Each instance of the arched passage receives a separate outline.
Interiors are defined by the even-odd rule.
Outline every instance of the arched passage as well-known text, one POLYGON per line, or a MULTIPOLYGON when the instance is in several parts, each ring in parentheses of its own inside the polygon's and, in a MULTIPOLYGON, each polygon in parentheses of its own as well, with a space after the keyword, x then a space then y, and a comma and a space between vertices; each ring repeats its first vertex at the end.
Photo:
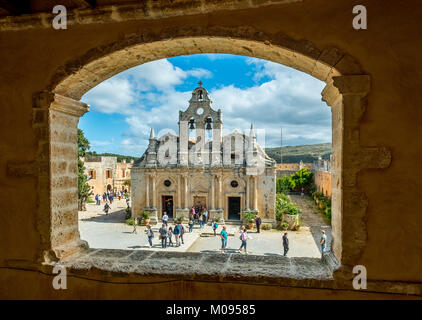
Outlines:
MULTIPOLYGON (((197 29, 185 35, 182 29, 149 34, 147 32, 141 37, 134 37, 96 49, 70 62, 58 71, 47 90, 37 97, 34 113, 47 113, 49 121, 42 121, 33 125, 38 133, 40 127, 47 127, 49 133, 47 137, 39 135, 40 145, 49 144, 49 153, 43 148, 39 148, 38 161, 49 167, 51 181, 66 179, 74 180, 76 176, 76 136, 72 136, 76 129, 79 118, 88 110, 88 106, 78 101, 85 92, 106 79, 122 71, 140 64, 161 58, 198 53, 228 53, 256 57, 286 65, 307 73, 328 83, 322 93, 323 100, 332 108, 333 144, 333 205, 332 218, 334 255, 344 265, 352 266, 359 257, 366 242, 365 212, 367 205, 365 194, 359 191, 356 182, 357 173, 362 169, 387 167, 390 161, 389 152, 383 148, 359 146, 359 122, 365 109, 365 98, 370 89, 370 77, 363 74, 359 66, 353 59, 334 48, 318 49, 307 41, 294 41, 281 34, 267 35, 245 28, 232 29, 197 29), (55 172, 53 168, 56 164, 65 162, 69 169, 66 174, 55 172), (72 138, 62 139, 63 135, 72 138)), ((50 259, 58 259, 78 250, 80 243, 77 220, 63 218, 76 210, 75 184, 70 183, 63 189, 53 189, 46 193, 44 189, 40 189, 40 200, 49 203, 51 193, 55 199, 67 199, 65 210, 52 204, 49 210, 39 210, 39 218, 52 228, 40 228, 45 251, 50 259)), ((40 175, 39 184, 46 184, 45 177, 40 175)), ((152 178, 152 188, 156 187, 152 178)))

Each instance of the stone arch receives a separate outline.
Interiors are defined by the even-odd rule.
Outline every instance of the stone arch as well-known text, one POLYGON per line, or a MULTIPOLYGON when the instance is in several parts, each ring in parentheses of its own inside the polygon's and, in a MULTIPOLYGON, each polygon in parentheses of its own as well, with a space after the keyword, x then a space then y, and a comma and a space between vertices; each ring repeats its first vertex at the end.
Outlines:
MULTIPOLYGON (((356 183, 358 172, 367 169, 388 167, 391 160, 390 152, 385 148, 360 146, 359 137, 359 124, 366 107, 366 97, 370 90, 370 77, 364 74, 358 63, 350 56, 333 47, 318 48, 308 41, 292 39, 282 33, 266 34, 248 27, 219 28, 196 27, 198 28, 184 28, 164 29, 157 31, 146 30, 140 35, 135 35, 105 46, 93 49, 62 67, 58 70, 45 91, 34 98, 34 129, 39 140, 38 165, 42 168, 51 166, 56 153, 42 147, 47 142, 53 151, 55 142, 43 135, 42 126, 48 127, 49 132, 65 130, 60 124, 60 118, 71 117, 70 123, 76 127, 79 117, 88 110, 88 106, 78 101, 84 93, 101 82, 120 72, 143 63, 167 57, 199 53, 228 53, 261 58, 288 66, 307 73, 327 83, 322 93, 323 100, 332 108, 333 128, 333 248, 335 255, 343 265, 352 266, 360 257, 366 242, 366 230, 365 215, 368 202, 364 193, 359 190, 356 183), (43 116, 47 111, 48 117, 43 116)), ((73 225, 70 229, 52 209, 47 212, 44 206, 39 206, 39 221, 48 221, 53 231, 51 236, 48 227, 39 224, 44 249, 56 259, 72 249, 79 240, 79 235, 73 225), (72 231, 72 235, 63 235, 62 228, 72 231), (54 224, 57 219, 57 229, 54 224)), ((45 175, 39 174, 39 181, 43 186, 50 179, 56 179, 54 174, 46 179, 45 175)), ((39 198, 49 204, 49 195, 40 189, 39 198)), ((68 161, 72 169, 76 164, 76 158, 69 156, 68 161)))
POLYGON ((295 40, 280 32, 275 34, 266 34, 250 27, 214 27, 210 28, 198 26, 194 28, 179 28, 163 29, 158 31, 144 30, 142 35, 133 35, 115 43, 89 50, 85 55, 67 63, 57 71, 47 90, 78 100, 87 91, 103 81, 118 73, 135 66, 148 62, 164 58, 188 54, 207 53, 227 53, 260 58, 288 66, 309 74, 320 80, 327 82, 333 77, 343 75, 354 75, 363 73, 361 67, 353 58, 334 47, 319 49, 307 40, 295 40))

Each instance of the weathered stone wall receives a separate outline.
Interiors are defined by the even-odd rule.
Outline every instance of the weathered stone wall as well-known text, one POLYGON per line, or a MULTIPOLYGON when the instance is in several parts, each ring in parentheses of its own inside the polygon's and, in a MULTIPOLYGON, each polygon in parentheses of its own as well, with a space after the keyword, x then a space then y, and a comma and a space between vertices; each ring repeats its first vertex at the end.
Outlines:
POLYGON ((330 198, 331 198, 332 194, 332 177, 330 172, 322 171, 315 171, 314 174, 314 182, 317 188, 317 191, 321 192, 326 196, 330 198))
MULTIPOLYGON (((265 6, 259 6, 260 2, 232 1, 181 4, 176 9, 162 10, 156 8, 165 3, 160 1, 144 10, 103 10, 95 15, 88 9, 70 18, 68 30, 52 30, 47 16, 0 19, 0 100, 2 104, 0 156, 0 184, 3 188, 0 200, 8 206, 1 212, 0 253, 1 269, 0 278, 2 298, 122 298, 233 298, 365 298, 398 297, 384 292, 416 294, 413 288, 422 282, 421 223, 419 194, 422 189, 422 180, 417 173, 422 150, 409 143, 422 135, 422 128, 416 120, 422 118, 422 94, 420 90, 422 65, 419 26, 420 0, 407 0, 405 6, 398 7, 395 1, 363 0, 359 2, 367 7, 369 19, 368 30, 353 30, 352 25, 354 0, 313 0, 286 4, 264 0, 265 6), (317 288, 319 280, 311 280, 294 288, 295 280, 273 286, 261 285, 252 279, 249 284, 234 283, 232 279, 213 279, 209 282, 175 280, 170 283, 152 283, 150 275, 142 279, 150 284, 129 285, 100 282, 76 276, 68 283, 68 289, 59 292, 51 288, 52 272, 40 273, 33 267, 41 253, 51 249, 51 213, 58 212, 51 208, 50 166, 48 141, 50 132, 41 126, 33 126, 33 120, 43 116, 41 111, 34 117, 33 96, 46 89, 77 100, 90 88, 118 72, 144 62, 176 55, 203 52, 216 52, 249 55, 288 65, 325 81, 332 76, 368 75, 367 88, 359 90, 338 78, 336 83, 329 83, 325 95, 333 109, 333 152, 335 165, 344 170, 333 172, 333 221, 333 230, 342 237, 336 241, 334 247, 348 266, 362 264, 368 269, 370 291, 352 291, 348 277, 352 277, 350 269, 344 268, 336 273, 334 282, 329 289, 317 288), (397 212, 400 212, 401 226, 397 229, 397 212), (334 210, 347 215, 334 217, 334 210), (342 281, 350 285, 341 288, 342 281), (183 7, 191 14, 184 15, 183 7), (345 108, 345 104, 358 108, 345 108)), ((67 160, 74 169, 76 158, 67 160)), ((62 235, 73 237, 70 230, 62 235)), ((75 196, 71 188, 67 194, 75 196)))

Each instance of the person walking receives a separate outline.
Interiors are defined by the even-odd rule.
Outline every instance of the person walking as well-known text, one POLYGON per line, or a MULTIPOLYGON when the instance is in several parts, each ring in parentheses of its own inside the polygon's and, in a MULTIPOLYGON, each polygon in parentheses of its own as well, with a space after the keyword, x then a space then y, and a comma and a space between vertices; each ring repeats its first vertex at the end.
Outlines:
POLYGON ((173 234, 173 228, 171 227, 169 227, 167 236, 168 238, 168 242, 169 240, 168 246, 172 245, 171 246, 173 247, 174 245, 172 240, 173 234))
POLYGON ((184 241, 183 236, 185 232, 185 230, 183 225, 180 221, 178 224, 180 229, 180 239, 182 243, 183 245, 184 243, 184 241))
POLYGON ((103 210, 106 214, 107 216, 110 208, 110 207, 108 203, 106 201, 106 203, 103 210))
POLYGON ((200 227, 202 230, 203 224, 203 216, 204 215, 200 214, 198 219, 199 221, 200 227))
POLYGON ((163 225, 164 223, 167 227, 168 223, 168 220, 169 218, 166 212, 164 212, 162 218, 163 225))
POLYGON ((152 248, 152 240, 154 236, 154 234, 152 230, 150 225, 147 225, 146 228, 145 232, 147 236, 150 248, 152 248))
POLYGON ((321 248, 321 253, 324 253, 325 251, 326 245, 326 241, 327 237, 324 230, 321 231, 322 236, 321 234, 320 244, 321 248))
POLYGON ((191 233, 193 229, 194 223, 194 219, 192 215, 191 215, 189 219, 189 233, 191 233))
POLYGON ((247 242, 248 236, 245 225, 241 227, 241 232, 240 237, 239 237, 241 241, 241 245, 238 251, 239 251, 240 254, 243 247, 245 251, 245 254, 247 254, 247 242))
POLYGON ((176 223, 175 228, 174 226, 173 234, 175 235, 176 243, 176 247, 179 247, 180 245, 180 236, 181 230, 179 226, 180 225, 176 223))
POLYGON ((206 226, 208 222, 208 218, 209 214, 206 208, 204 208, 204 221, 203 221, 206 226))
POLYGON ((133 229, 132 233, 138 234, 137 233, 136 227, 137 223, 137 219, 136 216, 133 220, 133 229))
POLYGON ((262 221, 260 217, 258 216, 260 215, 256 215, 255 220, 257 231, 257 233, 260 233, 260 227, 262 223, 262 221))
POLYGON ((287 231, 285 234, 284 232, 283 238, 282 236, 283 242, 284 254, 282 255, 286 256, 288 251, 289 251, 289 241, 287 231))
POLYGON ((165 224, 162 224, 162 226, 159 230, 160 236, 162 247, 162 248, 166 248, 167 246, 167 239, 168 231, 165 224))
POLYGON ((221 231, 220 233, 220 237, 222 241, 222 245, 221 250, 222 253, 226 253, 225 252, 227 245, 227 235, 226 226, 223 226, 221 231))
POLYGON ((214 220, 212 223, 212 227, 214 234, 215 237, 216 235, 216 230, 218 227, 218 225, 216 221, 214 220))
POLYGON ((130 199, 131 198, 127 197, 126 198, 127 207, 129 208, 129 205, 130 199))

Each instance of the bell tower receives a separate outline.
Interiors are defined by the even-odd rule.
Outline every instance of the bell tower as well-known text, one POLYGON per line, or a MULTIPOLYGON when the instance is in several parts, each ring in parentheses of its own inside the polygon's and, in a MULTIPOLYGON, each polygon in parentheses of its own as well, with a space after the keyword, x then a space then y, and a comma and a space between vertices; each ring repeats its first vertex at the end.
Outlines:
POLYGON ((211 106, 212 102, 209 97, 208 91, 202 86, 201 80, 198 84, 199 86, 193 90, 191 99, 189 101, 189 106, 184 112, 180 111, 179 116, 179 162, 181 166, 187 166, 189 162, 195 166, 199 166, 211 164, 215 166, 221 165, 222 114, 220 109, 216 112, 211 106), (189 130, 196 130, 196 142, 190 157, 188 153, 189 134, 189 130), (210 157, 210 150, 206 150, 206 130, 212 130, 212 148, 210 157))

